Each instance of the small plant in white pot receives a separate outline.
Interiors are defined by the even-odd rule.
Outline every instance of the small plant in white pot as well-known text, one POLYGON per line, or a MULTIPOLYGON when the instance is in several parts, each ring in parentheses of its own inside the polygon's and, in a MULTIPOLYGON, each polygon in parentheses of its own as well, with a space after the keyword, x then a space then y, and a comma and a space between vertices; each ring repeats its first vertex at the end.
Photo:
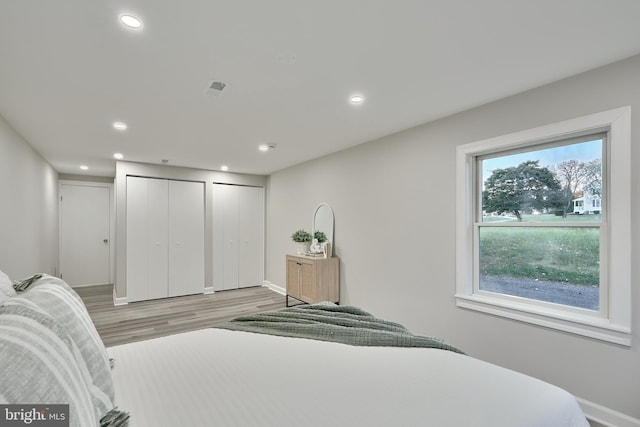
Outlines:
POLYGON ((297 249, 297 254, 304 254, 308 253, 312 237, 310 233, 302 229, 300 229, 295 232, 291 235, 292 240, 296 243, 297 249))
POLYGON ((320 244, 327 242, 327 237, 325 233, 321 231, 315 231, 314 235, 314 239, 317 239, 318 243, 322 243, 320 244))
POLYGON ((321 231, 315 231, 313 237, 309 250, 311 254, 317 255, 322 254, 326 257, 327 255, 327 250, 326 245, 328 244, 327 240, 328 240, 325 233, 321 231))

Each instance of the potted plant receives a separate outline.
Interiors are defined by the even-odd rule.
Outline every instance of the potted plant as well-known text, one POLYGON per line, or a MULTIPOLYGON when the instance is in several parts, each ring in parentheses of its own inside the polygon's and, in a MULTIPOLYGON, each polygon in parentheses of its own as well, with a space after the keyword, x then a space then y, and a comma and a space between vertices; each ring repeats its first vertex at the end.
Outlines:
MULTIPOLYGON (((328 240, 327 236, 324 232, 320 231, 314 231, 314 241, 316 241, 317 245, 320 249, 316 251, 323 253, 325 257, 331 257, 332 255, 331 244, 328 240)), ((313 242, 311 246, 313 250, 313 242)))
POLYGON ((308 253, 312 237, 311 234, 303 229, 299 229, 292 234, 291 239, 296 243, 297 249, 297 254, 303 254, 308 253))
POLYGON ((314 239, 317 239, 318 243, 323 243, 327 241, 328 240, 326 235, 324 232, 320 231, 315 231, 314 234, 314 239))

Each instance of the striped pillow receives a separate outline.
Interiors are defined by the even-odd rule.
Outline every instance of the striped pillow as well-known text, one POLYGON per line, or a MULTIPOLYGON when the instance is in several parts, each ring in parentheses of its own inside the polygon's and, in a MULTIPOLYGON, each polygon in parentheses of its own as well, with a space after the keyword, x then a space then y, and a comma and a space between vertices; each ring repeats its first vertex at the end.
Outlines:
POLYGON ((27 292, 21 293, 19 297, 34 303, 42 311, 48 314, 64 328, 78 349, 81 356, 79 362, 86 367, 87 379, 87 385, 92 396, 97 416, 100 417, 113 408, 115 392, 111 375, 110 361, 103 343, 80 297, 65 281, 45 274, 41 279, 33 283, 27 292))
POLYGON ((81 358, 79 350, 64 328, 50 316, 42 311, 32 302, 19 297, 9 298, 0 309, 0 358, 3 362, 0 366, 0 403, 19 403, 70 404, 70 426, 87 427, 99 425, 90 393, 80 366, 76 361, 81 358))

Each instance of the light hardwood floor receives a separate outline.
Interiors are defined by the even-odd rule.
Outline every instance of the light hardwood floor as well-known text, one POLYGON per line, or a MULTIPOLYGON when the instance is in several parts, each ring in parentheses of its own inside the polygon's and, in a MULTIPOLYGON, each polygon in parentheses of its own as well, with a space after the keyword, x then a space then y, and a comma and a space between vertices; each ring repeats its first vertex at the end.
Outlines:
POLYGON ((121 306, 113 306, 113 285, 98 285, 74 288, 86 304, 89 313, 106 347, 204 328, 228 321, 238 316, 281 308, 285 308, 285 297, 265 287, 256 287, 218 292, 208 295, 195 295, 132 303, 121 306))

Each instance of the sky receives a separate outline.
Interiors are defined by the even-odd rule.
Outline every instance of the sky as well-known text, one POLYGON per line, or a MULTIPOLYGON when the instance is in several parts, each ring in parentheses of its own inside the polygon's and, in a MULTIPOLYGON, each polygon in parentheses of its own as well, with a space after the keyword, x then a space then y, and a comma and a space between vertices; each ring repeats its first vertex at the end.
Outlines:
POLYGON ((597 159, 602 159, 602 138, 596 140, 562 146, 553 147, 539 150, 487 159, 482 160, 483 175, 482 180, 485 181, 489 178, 493 170, 514 167, 528 160, 539 160, 539 165, 548 167, 567 160, 576 160, 582 162, 588 162, 597 159))

